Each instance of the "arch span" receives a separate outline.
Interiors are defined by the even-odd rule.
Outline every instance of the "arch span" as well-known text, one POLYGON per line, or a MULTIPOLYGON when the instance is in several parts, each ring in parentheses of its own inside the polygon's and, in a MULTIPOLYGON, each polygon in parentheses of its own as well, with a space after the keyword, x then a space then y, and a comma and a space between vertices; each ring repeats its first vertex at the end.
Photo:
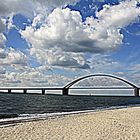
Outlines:
POLYGON ((124 79, 117 76, 106 74, 92 74, 94 75, 89 75, 81 77, 71 82, 66 85, 65 86, 63 89, 63 95, 68 95, 69 89, 71 86, 84 79, 86 79, 92 77, 108 77, 116 79, 125 83, 129 85, 134 88, 134 92, 135 96, 139 96, 139 88, 137 86, 130 82, 124 79))

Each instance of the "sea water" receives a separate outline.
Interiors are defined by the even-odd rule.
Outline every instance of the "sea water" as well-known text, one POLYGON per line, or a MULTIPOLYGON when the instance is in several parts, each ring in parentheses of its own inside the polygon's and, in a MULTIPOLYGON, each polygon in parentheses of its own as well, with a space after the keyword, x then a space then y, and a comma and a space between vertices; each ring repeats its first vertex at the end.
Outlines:
POLYGON ((50 95, 45 95, 17 94, 9 94, 1 93, 0 96, 0 119, 4 118, 23 117, 21 118, 40 117, 51 116, 61 114, 67 114, 82 111, 92 111, 102 109, 113 108, 117 108, 123 106, 131 106, 140 105, 140 97, 128 97, 123 97, 97 96, 83 96, 77 95, 79 96, 74 96, 50 95))

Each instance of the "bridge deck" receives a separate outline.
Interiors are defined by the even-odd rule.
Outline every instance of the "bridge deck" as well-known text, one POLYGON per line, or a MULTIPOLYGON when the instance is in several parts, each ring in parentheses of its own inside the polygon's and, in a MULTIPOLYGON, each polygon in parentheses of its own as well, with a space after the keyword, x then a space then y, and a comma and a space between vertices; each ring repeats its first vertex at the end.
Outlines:
POLYGON ((132 87, 124 87, 120 86, 122 87, 86 87, 88 88, 84 87, 86 88, 82 87, 73 87, 69 89, 80 89, 78 90, 83 89, 135 89, 132 87))
POLYGON ((41 87, 0 87, 0 90, 10 90, 8 89, 13 90, 61 90, 64 88, 57 88, 49 87, 51 88, 41 87))
POLYGON ((60 87, 62 88, 58 87, 59 88, 55 87, 0 87, 0 93, 15 93, 14 90, 22 90, 24 94, 28 94, 27 90, 28 91, 31 90, 35 91, 39 91, 40 90, 43 96, 44 95, 47 93, 44 91, 52 91, 50 90, 60 91, 58 90, 62 91, 63 96, 64 95, 68 95, 68 91, 71 90, 87 90, 85 89, 90 90, 94 90, 98 89, 103 90, 101 89, 108 90, 122 90, 120 89, 124 90, 128 90, 130 89, 134 90, 134 94, 135 96, 139 96, 139 92, 140 88, 128 87, 119 86, 115 87, 86 87, 88 88, 84 87, 76 87, 64 88, 60 87), (7 91, 2 91, 2 90, 6 90, 7 91))

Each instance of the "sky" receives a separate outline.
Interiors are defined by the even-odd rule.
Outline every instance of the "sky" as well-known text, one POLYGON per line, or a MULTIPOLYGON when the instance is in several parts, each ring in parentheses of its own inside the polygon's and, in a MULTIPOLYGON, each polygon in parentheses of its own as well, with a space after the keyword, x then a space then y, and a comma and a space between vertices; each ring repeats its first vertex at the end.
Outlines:
POLYGON ((0 2, 0 78, 1 78, 0 82, 1 86, 5 87, 9 86, 12 87, 17 86, 22 87, 43 86, 41 87, 54 86, 62 86, 78 77, 90 74, 101 73, 112 74, 126 79, 139 86, 140 86, 140 30, 140 0, 62 0, 4 0, 0 2))

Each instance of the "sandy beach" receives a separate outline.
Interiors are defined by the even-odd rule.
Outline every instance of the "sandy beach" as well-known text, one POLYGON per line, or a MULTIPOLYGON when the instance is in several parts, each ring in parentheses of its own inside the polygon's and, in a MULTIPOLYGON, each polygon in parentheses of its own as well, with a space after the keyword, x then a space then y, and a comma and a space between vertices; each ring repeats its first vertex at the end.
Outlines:
POLYGON ((0 128, 0 140, 140 140, 140 107, 131 107, 133 108, 129 108, 110 110, 95 112, 76 114, 68 115, 60 117, 45 119, 47 120, 43 120, 28 122, 21 123, 11 126, 0 128))

